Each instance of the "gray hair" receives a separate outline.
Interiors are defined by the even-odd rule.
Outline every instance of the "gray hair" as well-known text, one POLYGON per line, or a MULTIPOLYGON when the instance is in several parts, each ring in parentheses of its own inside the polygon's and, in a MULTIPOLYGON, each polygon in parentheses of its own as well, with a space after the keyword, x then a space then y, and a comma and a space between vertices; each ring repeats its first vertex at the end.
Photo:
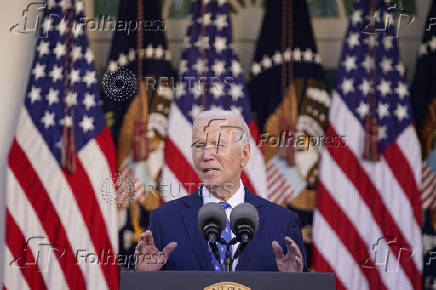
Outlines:
POLYGON ((194 118, 193 123, 193 128, 198 120, 208 118, 218 118, 231 119, 235 120, 237 124, 242 130, 242 135, 240 139, 238 140, 238 144, 242 147, 243 145, 251 143, 250 142, 250 131, 248 126, 242 116, 242 115, 233 111, 225 110, 210 110, 206 111, 202 111, 194 118))

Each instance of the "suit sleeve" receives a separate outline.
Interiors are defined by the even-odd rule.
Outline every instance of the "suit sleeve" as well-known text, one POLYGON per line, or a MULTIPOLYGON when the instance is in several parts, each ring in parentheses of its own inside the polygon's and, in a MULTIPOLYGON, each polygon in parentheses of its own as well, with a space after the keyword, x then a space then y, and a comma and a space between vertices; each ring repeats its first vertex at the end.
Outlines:
MULTIPOLYGON (((150 214, 150 224, 149 228, 152 232, 153 238, 155 245, 158 249, 160 252, 164 248, 163 241, 162 230, 160 222, 159 213, 157 210, 153 210, 150 214)), ((166 264, 165 264, 161 270, 165 270, 166 266, 166 264)))
POLYGON ((292 238, 298 246, 302 254, 303 258, 303 271, 308 271, 307 266, 307 255, 306 248, 303 241, 301 228, 301 224, 300 222, 297 214, 293 213, 293 214, 289 223, 288 236, 292 238))
POLYGON ((149 228, 152 232, 153 237, 155 245, 159 250, 160 252, 164 248, 162 239, 163 241, 162 233, 159 216, 157 210, 153 210, 150 214, 150 224, 149 228))

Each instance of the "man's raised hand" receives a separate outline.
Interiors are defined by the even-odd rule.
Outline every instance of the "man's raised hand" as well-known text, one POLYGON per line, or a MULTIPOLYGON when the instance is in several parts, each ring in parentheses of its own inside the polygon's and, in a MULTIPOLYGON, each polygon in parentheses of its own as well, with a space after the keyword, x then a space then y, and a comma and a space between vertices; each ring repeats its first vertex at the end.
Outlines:
POLYGON ((302 272, 303 268, 303 258, 300 250, 298 246, 290 237, 286 236, 285 240, 287 251, 286 255, 284 255, 281 247, 277 241, 272 241, 272 248, 275 255, 277 267, 280 272, 302 272))
POLYGON ((135 252, 135 259, 136 263, 135 265, 135 269, 141 271, 154 271, 162 269, 162 268, 168 259, 170 254, 172 253, 177 246, 177 242, 172 242, 165 246, 161 252, 157 248, 154 243, 152 232, 148 230, 140 235, 140 239, 136 247, 135 252))

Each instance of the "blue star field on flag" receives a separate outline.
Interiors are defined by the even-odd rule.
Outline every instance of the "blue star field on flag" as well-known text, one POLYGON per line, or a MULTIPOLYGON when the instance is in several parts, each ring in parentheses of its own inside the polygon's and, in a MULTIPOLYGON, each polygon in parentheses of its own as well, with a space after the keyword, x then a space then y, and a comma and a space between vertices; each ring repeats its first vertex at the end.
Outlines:
POLYGON ((388 9, 392 5, 383 1, 374 1, 377 3, 374 11, 375 27, 374 31, 370 30, 369 25, 371 20, 369 16, 370 1, 363 0, 355 3, 354 10, 351 16, 350 25, 346 35, 338 70, 336 89, 335 93, 339 94, 350 110, 362 124, 365 128, 365 119, 370 113, 370 107, 368 96, 373 88, 375 88, 376 100, 376 110, 378 129, 377 133, 380 151, 383 152, 386 147, 394 141, 403 130, 413 122, 409 93, 405 78, 404 65, 400 62, 398 44, 398 40, 395 33, 392 18, 386 27, 386 18, 394 16, 388 14, 388 9), (375 67, 375 86, 370 85, 370 70, 375 67), (375 60, 369 52, 373 48, 375 52, 375 60))
POLYGON ((35 125, 59 163, 61 159, 61 139, 63 126, 73 127, 75 136, 75 147, 78 152, 105 127, 105 121, 99 103, 99 93, 93 55, 89 47, 87 38, 84 29, 84 18, 83 3, 79 1, 73 1, 73 7, 69 8, 68 1, 49 1, 44 12, 39 35, 36 46, 36 50, 26 94, 25 105, 35 125), (68 53, 71 61, 71 72, 67 72, 70 89, 66 88, 66 83, 64 76, 66 57, 68 53), (71 14, 71 28, 68 27, 68 10, 71 14), (66 41, 69 36, 71 41, 71 47, 67 48, 66 41), (65 109, 71 110, 73 115, 65 114, 65 109), (60 17, 49 17, 49 15, 57 15, 60 17))
POLYGON ((241 113, 248 125, 251 120, 250 104, 247 95, 247 91, 244 81, 242 68, 232 48, 232 29, 228 7, 225 1, 199 1, 192 3, 192 21, 188 29, 187 37, 185 38, 184 49, 180 66, 180 82, 175 85, 175 101, 189 122, 202 110, 224 109, 241 113))

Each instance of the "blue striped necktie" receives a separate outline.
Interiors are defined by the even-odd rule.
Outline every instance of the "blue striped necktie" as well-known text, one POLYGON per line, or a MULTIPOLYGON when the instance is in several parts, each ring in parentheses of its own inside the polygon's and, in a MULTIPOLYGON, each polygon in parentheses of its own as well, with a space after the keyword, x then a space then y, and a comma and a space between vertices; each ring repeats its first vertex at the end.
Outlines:
MULTIPOLYGON (((232 238, 231 234, 230 223, 228 219, 226 217, 226 226, 221 233, 222 238, 226 241, 229 242, 232 238)), ((221 243, 217 242, 217 244, 222 265, 224 266, 224 261, 226 250, 226 245, 222 245, 221 243)), ((209 249, 212 260, 212 262, 215 271, 221 271, 221 269, 220 265, 215 258, 210 248, 209 249)), ((222 208, 227 209, 232 207, 226 202, 219 202, 222 208)), ((232 253, 231 248, 230 246, 230 253, 232 253)))

